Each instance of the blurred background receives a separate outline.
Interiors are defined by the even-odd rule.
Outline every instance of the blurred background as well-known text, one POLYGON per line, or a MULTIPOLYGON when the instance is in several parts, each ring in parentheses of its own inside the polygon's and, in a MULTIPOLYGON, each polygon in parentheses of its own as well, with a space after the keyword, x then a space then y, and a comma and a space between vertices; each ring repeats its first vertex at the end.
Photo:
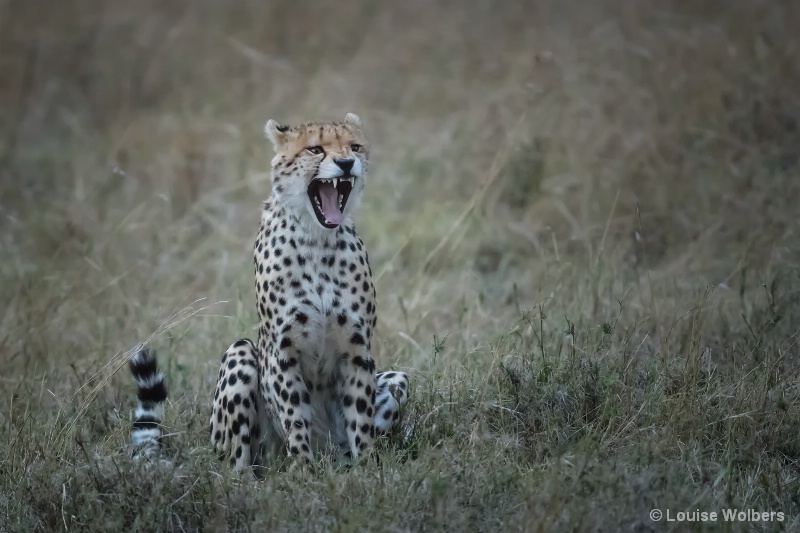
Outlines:
MULTIPOLYGON (((54 394, 31 400, 47 421, 71 398, 86 408, 99 394, 110 406, 130 408, 128 376, 111 378, 126 352, 147 339, 162 349, 173 367, 171 390, 207 399, 222 350, 236 338, 256 335, 251 250, 263 202, 269 194, 271 149, 262 134, 267 119, 289 123, 342 119, 347 111, 359 114, 372 142, 371 174, 357 222, 377 279, 380 318, 374 350, 380 367, 426 369, 436 375, 452 365, 487 369, 495 342, 509 331, 531 335, 518 321, 527 309, 552 317, 553 339, 583 328, 626 322, 643 353, 679 353, 690 338, 714 347, 773 319, 780 307, 786 346, 792 346, 800 291, 796 266, 800 261, 798 151, 800 116, 799 3, 790 1, 489 1, 230 1, 45 2, 4 0, 0 2, 0 350, 6 389, 47 387, 54 394), (713 290, 713 316, 702 322, 677 323, 713 290), (90 394, 77 386, 97 382, 90 394)), ((103 407, 93 414, 99 435, 116 423, 103 407)), ((713 351, 721 365, 731 351, 713 351)))
POLYGON ((0 341, 8 370, 29 371, 48 362, 104 360, 180 322, 174 354, 186 364, 214 363, 230 340, 255 333, 250 254, 262 201, 268 196, 271 149, 261 133, 267 118, 288 122, 341 118, 348 110, 360 114, 373 143, 373 168, 358 222, 377 277, 381 311, 376 358, 383 364, 413 365, 429 361, 431 338, 450 336, 456 359, 511 325, 521 310, 547 302, 579 321, 597 322, 646 271, 649 281, 640 294, 655 290, 664 306, 692 297, 708 285, 734 288, 746 274, 797 262, 798 140, 800 65, 794 29, 800 7, 794 2, 432 2, 416 0, 379 6, 373 2, 153 2, 120 3, 94 2, 0 2, 0 278, 0 341), (598 290, 598 267, 609 276, 598 290))

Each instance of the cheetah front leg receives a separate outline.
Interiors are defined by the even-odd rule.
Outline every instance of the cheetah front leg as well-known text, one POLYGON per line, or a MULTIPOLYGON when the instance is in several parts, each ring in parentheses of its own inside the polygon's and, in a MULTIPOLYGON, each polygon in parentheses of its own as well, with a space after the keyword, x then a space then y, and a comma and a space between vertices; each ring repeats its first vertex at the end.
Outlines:
POLYGON ((280 348, 273 348, 267 360, 269 367, 266 380, 262 386, 262 394, 267 400, 271 397, 279 421, 284 433, 286 450, 289 456, 302 456, 307 463, 313 461, 313 454, 310 447, 310 433, 311 413, 310 398, 307 386, 302 376, 298 363, 300 354, 293 348, 291 339, 286 335, 280 342, 280 348))
POLYGON ((367 349, 363 338, 359 333, 355 333, 350 340, 352 352, 345 357, 342 366, 342 401, 347 433, 351 456, 356 459, 364 452, 371 448, 375 433, 375 404, 376 386, 375 365, 367 349))

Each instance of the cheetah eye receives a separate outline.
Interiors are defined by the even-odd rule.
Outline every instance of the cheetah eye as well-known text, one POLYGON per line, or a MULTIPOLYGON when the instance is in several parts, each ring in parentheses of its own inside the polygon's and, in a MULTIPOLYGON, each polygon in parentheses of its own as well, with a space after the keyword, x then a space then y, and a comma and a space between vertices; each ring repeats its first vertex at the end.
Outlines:
POLYGON ((306 147, 306 150, 310 153, 314 155, 317 155, 324 154, 324 150, 322 147, 317 145, 318 146, 312 146, 306 147))
POLYGON ((356 153, 361 152, 363 148, 362 145, 353 143, 355 144, 351 144, 351 150, 356 153))

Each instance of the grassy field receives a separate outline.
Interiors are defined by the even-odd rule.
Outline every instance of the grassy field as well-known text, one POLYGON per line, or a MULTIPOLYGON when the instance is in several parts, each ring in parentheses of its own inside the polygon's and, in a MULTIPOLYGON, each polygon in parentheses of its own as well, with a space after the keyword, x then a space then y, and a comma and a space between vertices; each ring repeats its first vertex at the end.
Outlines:
POLYGON ((800 4, 789 0, 596 2, 538 1, 271 2, 245 1, 29 2, 0 2, 0 531, 523 531, 800 530, 800 50, 800 4), (271 150, 261 131, 266 120, 341 119, 348 110, 359 114, 373 142, 371 176, 357 221, 377 278, 379 320, 373 354, 380 366, 410 372, 414 389, 398 433, 378 443, 383 464, 273 472, 257 483, 216 464, 206 435, 218 359, 230 341, 257 334, 251 251, 263 200, 268 196, 271 150), (158 350, 170 392, 166 418, 168 465, 131 462, 127 446, 136 394, 125 361, 142 341, 158 350), (650 520, 651 508, 669 512, 731 509, 784 512, 784 521, 685 523, 650 520))

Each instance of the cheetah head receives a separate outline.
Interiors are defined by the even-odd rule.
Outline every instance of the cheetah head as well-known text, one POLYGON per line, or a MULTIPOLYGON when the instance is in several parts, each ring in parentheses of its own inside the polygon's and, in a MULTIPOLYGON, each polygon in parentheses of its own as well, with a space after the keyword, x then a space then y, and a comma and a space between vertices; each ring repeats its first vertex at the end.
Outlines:
POLYGON ((272 161, 273 198, 287 207, 297 218, 326 229, 335 229, 357 208, 363 190, 368 161, 368 148, 359 117, 349 112, 343 122, 315 122, 293 127, 280 124, 273 120, 266 122, 265 134, 271 141, 276 153, 272 161))

